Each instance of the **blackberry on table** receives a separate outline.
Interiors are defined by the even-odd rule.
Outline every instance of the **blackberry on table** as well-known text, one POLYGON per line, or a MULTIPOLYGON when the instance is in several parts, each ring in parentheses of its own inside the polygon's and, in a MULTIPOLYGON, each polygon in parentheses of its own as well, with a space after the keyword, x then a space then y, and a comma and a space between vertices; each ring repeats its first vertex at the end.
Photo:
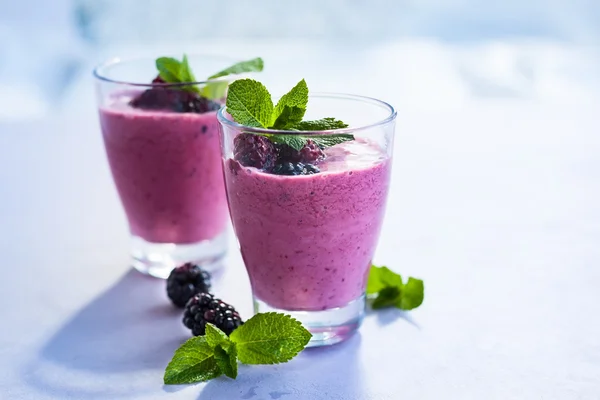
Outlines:
POLYGON ((182 308, 185 307, 186 303, 197 293, 209 292, 211 284, 210 274, 202 269, 198 266, 191 263, 187 263, 172 270, 167 280, 167 294, 175 306, 182 308))
POLYGON ((211 323, 228 335, 230 335, 235 329, 243 324, 239 314, 234 307, 228 304, 208 293, 201 293, 193 296, 187 304, 184 313, 183 322, 185 326, 191 330, 194 336, 200 336, 205 334, 206 323, 211 323))
POLYGON ((244 133, 240 133, 234 139, 234 159, 238 161, 243 165, 260 169, 270 169, 274 164, 277 156, 275 146, 270 140, 263 136, 244 133))

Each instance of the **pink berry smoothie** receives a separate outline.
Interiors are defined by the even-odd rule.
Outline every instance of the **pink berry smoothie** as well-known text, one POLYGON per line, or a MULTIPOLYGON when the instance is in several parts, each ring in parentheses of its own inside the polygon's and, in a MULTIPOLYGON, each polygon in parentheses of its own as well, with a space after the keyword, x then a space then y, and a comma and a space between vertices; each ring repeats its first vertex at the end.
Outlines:
POLYGON ((254 168, 241 166, 239 162, 232 159, 226 160, 224 169, 232 219, 255 296, 269 305, 278 309, 313 311, 341 307, 364 294, 367 277, 383 220, 391 166, 391 161, 376 145, 357 140, 328 148, 325 152, 327 157, 319 166, 322 172, 312 175, 285 176, 269 174, 254 168))
POLYGON ((215 111, 204 113, 178 113, 165 110, 143 110, 130 107, 129 102, 136 93, 115 95, 112 103, 100 109, 100 120, 106 150, 113 177, 127 216, 132 234, 152 243, 166 243, 189 244, 211 239, 224 231, 228 215, 220 153, 218 124, 215 111))

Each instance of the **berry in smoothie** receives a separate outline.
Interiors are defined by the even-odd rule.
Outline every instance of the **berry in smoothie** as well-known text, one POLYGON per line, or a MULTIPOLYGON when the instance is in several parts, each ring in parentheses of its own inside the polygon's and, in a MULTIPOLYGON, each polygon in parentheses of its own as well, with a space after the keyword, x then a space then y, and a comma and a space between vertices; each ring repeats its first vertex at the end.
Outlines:
POLYGON ((320 171, 319 168, 314 165, 310 164, 296 163, 287 162, 283 162, 276 165, 270 172, 277 175, 309 175, 321 172, 320 171))
POLYGON ((244 166, 255 167, 255 168, 268 170, 274 165, 277 155, 277 151, 274 144, 268 139, 262 136, 250 134, 240 134, 234 138, 234 157, 244 166))
POLYGON ((312 140, 310 138, 301 150, 297 150, 285 144, 277 145, 278 155, 278 162, 306 163, 310 163, 314 164, 317 163, 325 158, 325 154, 321 148, 312 140))
POLYGON ((199 96, 196 93, 184 90, 158 87, 150 89, 144 91, 130 101, 130 105, 135 108, 149 110, 166 110, 181 113, 204 113, 220 109, 220 104, 216 102, 199 96))

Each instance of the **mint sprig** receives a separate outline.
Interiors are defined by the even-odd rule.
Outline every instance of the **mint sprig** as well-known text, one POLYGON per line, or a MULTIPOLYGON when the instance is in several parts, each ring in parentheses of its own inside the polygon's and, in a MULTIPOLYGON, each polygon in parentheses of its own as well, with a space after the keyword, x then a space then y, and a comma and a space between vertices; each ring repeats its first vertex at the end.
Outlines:
POLYGON ((258 72, 262 71, 264 67, 264 63, 262 58, 258 57, 250 60, 244 61, 239 62, 212 75, 207 78, 210 79, 214 79, 225 76, 245 73, 248 72, 258 72))
POLYGON ((424 299, 424 284, 422 280, 411 277, 409 277, 406 283, 403 282, 402 277, 385 266, 379 267, 373 265, 370 270, 368 280, 366 292, 368 296, 372 299, 371 308, 378 309, 388 307, 395 307, 404 310, 411 310, 421 305, 424 299))
POLYGON ((286 94, 280 98, 273 111, 270 124, 273 128, 285 130, 302 121, 305 113, 308 100, 308 86, 303 78, 299 83, 286 94))
MULTIPOLYGON (((183 54, 182 61, 169 57, 161 57, 156 60, 156 67, 161 78, 167 83, 192 83, 197 81, 189 65, 187 55, 183 54)), ((247 72, 259 72, 263 70, 264 64, 262 58, 255 58, 250 60, 239 62, 227 68, 212 75, 208 79, 210 80, 233 74, 239 74, 247 72)), ((181 89, 194 92, 208 99, 219 99, 224 97, 228 84, 226 81, 218 81, 208 83, 201 89, 194 85, 189 85, 181 86, 181 89)))
POLYGON ((222 371, 217 362, 214 356, 214 348, 211 347, 204 336, 199 336, 187 340, 181 347, 176 350, 172 359, 165 370, 164 379, 164 384, 183 384, 210 380, 222 375, 222 371))
POLYGON ((319 120, 307 121, 302 121, 294 125, 293 128, 294 130, 303 131, 324 130, 328 130, 339 129, 348 127, 348 125, 341 121, 334 118, 324 118, 319 120))
POLYGON ((262 127, 269 126, 272 118, 274 108, 270 93, 262 83, 249 79, 242 79, 234 82, 229 86, 229 91, 226 102, 227 112, 231 114, 237 123, 251 127, 262 127))
POLYGON ((234 380, 237 376, 237 361, 247 364, 275 364, 289 361, 305 348, 312 335, 299 322, 287 314, 269 313, 256 314, 233 332, 230 337, 211 324, 207 324, 205 336, 191 338, 175 351, 173 358, 165 370, 164 379, 164 384, 183 384, 201 382, 216 378, 224 374, 234 380))
MULTIPOLYGON (((282 97, 274 107, 271 96, 263 83, 250 79, 242 79, 234 82, 230 85, 226 103, 227 111, 237 123, 250 127, 295 131, 311 131, 330 130, 344 128, 349 126, 341 121, 330 117, 312 121, 302 121, 305 114, 308 101, 308 88, 304 79, 282 97)), ((331 146, 348 141, 354 140, 354 136, 349 134, 297 135, 279 134, 261 134, 276 143, 286 144, 298 151, 311 139, 323 148, 331 146)))
POLYGON ((302 326, 300 322, 288 315, 271 312, 256 315, 234 331, 229 338, 236 344, 238 352, 238 359, 244 364, 271 364, 284 363, 292 359, 306 346, 312 335, 302 326))

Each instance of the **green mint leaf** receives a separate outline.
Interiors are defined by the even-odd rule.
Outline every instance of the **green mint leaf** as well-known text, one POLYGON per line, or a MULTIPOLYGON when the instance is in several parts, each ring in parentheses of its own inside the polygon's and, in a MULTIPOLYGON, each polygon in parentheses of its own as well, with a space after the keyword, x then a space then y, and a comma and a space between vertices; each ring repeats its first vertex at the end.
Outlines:
POLYGON ((424 284, 422 280, 410 277, 407 282, 402 289, 400 298, 395 306, 403 310, 410 310, 419 307, 423 303, 424 297, 424 284))
POLYGON ((373 309, 377 309, 395 306, 399 302, 401 292, 399 287, 385 287, 379 291, 377 297, 373 301, 371 305, 373 309))
POLYGON ((300 322, 287 315, 273 312, 256 314, 231 333, 230 339, 236 344, 238 359, 244 364, 273 364, 287 362, 296 356, 306 345, 312 336, 309 331, 302 326, 300 322))
POLYGON ((308 138, 303 136, 295 135, 290 135, 266 134, 261 135, 266 137, 272 142, 278 144, 285 144, 289 146, 298 151, 304 147, 307 142, 308 138))
POLYGON ((400 275, 395 273, 385 266, 380 267, 372 266, 369 272, 367 287, 366 291, 368 295, 372 294, 376 294, 386 287, 402 287, 403 283, 400 275))
POLYGON ((294 125, 302 121, 308 101, 308 88, 305 80, 303 79, 287 93, 281 97, 274 109, 273 113, 271 126, 277 129, 285 129, 285 127, 294 125))
POLYGON ((228 342, 221 344, 217 345, 214 350, 215 358, 217 364, 224 374, 229 377, 233 379, 237 377, 238 368, 237 363, 237 352, 235 344, 232 342, 228 342))
POLYGON ((410 277, 405 285, 400 275, 395 273, 385 266, 383 267, 372 266, 370 270, 367 284, 366 293, 374 299, 371 305, 373 309, 378 309, 393 306, 403 310, 411 310, 421 305, 424 299, 424 284, 422 280, 410 277))
POLYGON ((322 148, 326 148, 348 141, 356 140, 352 134, 338 134, 316 135, 305 136, 292 134, 262 134, 274 143, 287 145, 298 151, 302 149, 307 143, 309 139, 313 141, 322 148))
POLYGON ((293 125, 301 121, 305 113, 306 109, 296 106, 291 106, 285 105, 277 118, 273 123, 272 128, 284 130, 293 125))
POLYGON ((238 74, 249 72, 261 72, 264 67, 264 63, 261 57, 250 60, 239 62, 229 67, 210 76, 208 79, 214 79, 225 76, 229 75, 238 74))
POLYGON ((164 384, 185 384, 206 381, 218 377, 223 373, 216 361, 214 355, 214 350, 208 343, 204 336, 190 338, 180 347, 175 352, 164 373, 164 384))
POLYGON ((214 348, 218 345, 225 342, 230 342, 230 341, 227 335, 215 326, 207 322, 205 330, 205 335, 206 341, 210 347, 214 348))
MULTIPOLYGON (((181 62, 173 58, 167 57, 161 57, 156 60, 156 66, 159 72, 159 76, 167 83, 176 83, 197 82, 190 68, 187 56, 185 53, 181 62)), ((181 86, 180 89, 200 93, 199 89, 194 85, 189 85, 185 86, 181 86)))
MULTIPOLYGON (((247 72, 259 72, 263 70, 264 64, 262 58, 255 58, 250 60, 239 62, 215 74, 211 75, 208 79, 216 79, 225 76, 235 74, 239 74, 247 72)), ((207 84, 202 90, 201 95, 206 98, 215 100, 216 99, 222 99, 225 95, 228 86, 228 82, 223 81, 221 82, 212 82, 207 84)))
POLYGON ((310 121, 306 121, 298 122, 290 128, 294 130, 306 131, 310 131, 331 130, 344 128, 348 127, 348 124, 334 118, 329 117, 316 120, 310 121))
POLYGON ((332 147, 333 146, 344 142, 351 141, 355 140, 355 137, 351 134, 330 134, 326 135, 314 135, 309 137, 309 139, 313 140, 316 144, 322 148, 332 147))
POLYGON ((261 127, 265 128, 269 126, 274 108, 270 94, 264 85, 252 79, 242 79, 235 81, 230 85, 226 102, 227 111, 237 123, 252 127, 261 127))
POLYGON ((159 76, 167 83, 176 83, 181 82, 179 78, 180 71, 181 67, 181 62, 173 58, 167 57, 161 57, 156 60, 156 67, 159 72, 159 76))
POLYGON ((187 55, 184 54, 182 62, 181 62, 179 75, 181 83, 182 82, 196 82, 196 79, 191 70, 188 60, 187 55))
POLYGON ((219 100, 225 97, 228 85, 228 82, 224 81, 220 81, 216 82, 207 83, 201 90, 201 96, 213 100, 219 100))

